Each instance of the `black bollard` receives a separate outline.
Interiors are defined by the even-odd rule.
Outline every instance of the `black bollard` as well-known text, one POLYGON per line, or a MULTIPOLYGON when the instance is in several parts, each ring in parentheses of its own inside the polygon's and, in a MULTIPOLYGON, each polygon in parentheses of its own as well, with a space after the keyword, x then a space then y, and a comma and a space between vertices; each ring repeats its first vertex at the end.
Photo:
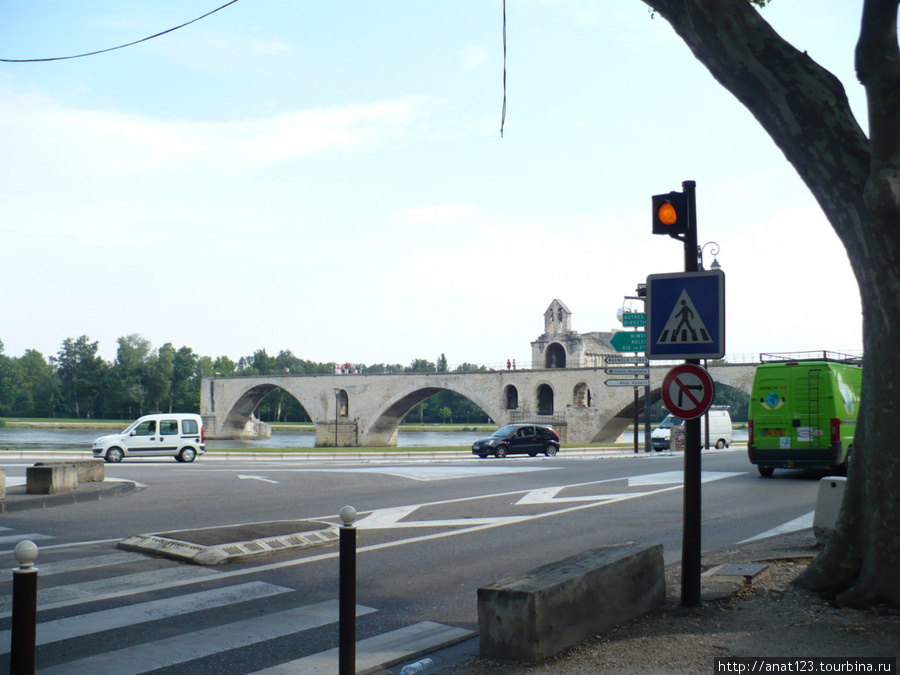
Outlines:
POLYGON ((38 554, 38 548, 33 542, 25 540, 18 543, 14 551, 19 567, 13 571, 11 644, 10 653, 10 675, 35 675, 36 619, 38 570, 32 565, 38 554))
POLYGON ((340 512, 341 521, 339 544, 339 675, 355 675, 356 669, 356 530, 353 524, 356 518, 356 510, 351 506, 344 506, 340 512))

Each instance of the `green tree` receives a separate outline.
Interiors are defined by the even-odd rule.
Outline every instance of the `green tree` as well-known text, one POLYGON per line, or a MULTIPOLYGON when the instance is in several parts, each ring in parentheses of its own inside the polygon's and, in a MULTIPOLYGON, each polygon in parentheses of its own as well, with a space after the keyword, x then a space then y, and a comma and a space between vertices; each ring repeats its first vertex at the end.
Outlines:
POLYGON ((452 423, 453 410, 448 406, 441 406, 437 411, 438 415, 440 416, 443 423, 446 423, 447 419, 449 418, 451 425, 452 423))
POLYGON ((109 366, 97 355, 99 342, 90 342, 87 336, 83 335, 76 339, 68 338, 64 341, 56 357, 51 357, 51 361, 56 367, 59 375, 63 393, 70 411, 79 419, 82 415, 93 417, 94 405, 101 392, 105 373, 109 366))
POLYGON ((436 367, 437 372, 449 372, 449 368, 448 363, 446 356, 442 353, 439 358, 437 362, 436 367))
POLYGON ((26 392, 30 404, 27 416, 37 416, 52 417, 54 412, 59 391, 59 384, 52 367, 42 354, 36 350, 28 349, 18 362, 21 375, 22 389, 26 392))
POLYGON ((900 288, 900 47, 897 32, 898 0, 863 0, 861 31, 855 54, 856 75, 867 91, 869 138, 855 119, 840 80, 779 36, 747 0, 642 0, 667 20, 709 72, 752 113, 808 186, 846 249, 860 289, 863 319, 864 373, 861 404, 846 491, 835 534, 821 554, 806 570, 800 582, 813 589, 837 593, 841 602, 859 607, 883 603, 900 607, 900 586, 894 577, 900 562, 900 505, 896 487, 900 481, 900 455, 894 451, 894 424, 900 413, 900 288))
POLYGON ((200 412, 200 387, 203 375, 200 363, 200 359, 191 348, 183 346, 176 352, 173 363, 172 382, 172 401, 173 411, 184 412, 200 412))
POLYGON ((416 359, 411 362, 411 364, 406 370, 406 372, 435 372, 436 368, 435 364, 424 359, 416 359))
POLYGON ((134 418, 144 414, 145 407, 148 403, 148 363, 151 352, 151 343, 137 333, 125 337, 118 338, 117 357, 112 369, 115 380, 114 405, 123 415, 129 418, 134 418))

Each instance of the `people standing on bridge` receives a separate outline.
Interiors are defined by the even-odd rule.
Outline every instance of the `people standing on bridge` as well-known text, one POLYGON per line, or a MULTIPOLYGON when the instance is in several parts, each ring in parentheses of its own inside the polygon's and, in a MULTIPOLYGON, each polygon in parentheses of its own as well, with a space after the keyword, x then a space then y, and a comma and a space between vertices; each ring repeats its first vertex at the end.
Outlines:
POLYGON ((512 361, 512 369, 515 370, 516 368, 516 362, 514 358, 512 361))
POLYGON ((507 363, 507 369, 510 370, 511 368, 511 362, 508 358, 507 363))

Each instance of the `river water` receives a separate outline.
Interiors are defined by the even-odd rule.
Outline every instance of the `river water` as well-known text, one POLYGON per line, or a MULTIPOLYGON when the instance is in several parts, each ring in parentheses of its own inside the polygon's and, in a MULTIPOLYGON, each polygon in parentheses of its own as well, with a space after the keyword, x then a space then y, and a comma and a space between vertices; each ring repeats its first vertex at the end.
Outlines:
MULTIPOLYGON (((116 433, 112 430, 88 429, 8 428, 0 428, 0 450, 59 449, 90 449, 95 439, 103 435, 116 433)), ((273 433, 270 438, 249 441, 231 440, 206 440, 206 446, 210 449, 233 448, 251 450, 255 448, 292 448, 315 447, 315 435, 313 431, 279 431, 273 433)), ((477 439, 489 435, 489 432, 471 432, 401 431, 398 435, 398 447, 426 447, 469 446, 477 439)), ((734 441, 747 441, 747 429, 734 429, 734 441)), ((629 429, 619 440, 626 443, 633 443, 633 433, 629 429)), ((643 440, 642 432, 639 436, 639 443, 643 440)))

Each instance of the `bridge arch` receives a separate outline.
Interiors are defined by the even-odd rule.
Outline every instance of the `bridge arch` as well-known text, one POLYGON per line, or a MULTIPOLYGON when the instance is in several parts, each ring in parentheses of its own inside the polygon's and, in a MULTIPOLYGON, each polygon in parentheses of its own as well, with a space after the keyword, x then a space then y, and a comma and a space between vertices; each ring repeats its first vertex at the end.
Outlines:
POLYGON ((254 378, 246 381, 246 386, 236 392, 236 399, 229 405, 225 406, 227 410, 224 422, 220 424, 218 436, 224 438, 237 438, 249 436, 269 436, 268 425, 262 425, 252 414, 264 399, 275 390, 280 389, 296 400, 312 419, 314 408, 310 407, 308 401, 304 401, 305 397, 300 395, 289 386, 282 386, 279 382, 268 379, 264 382, 259 382, 254 378), (266 428, 265 432, 261 432, 261 427, 266 428))
POLYGON ((399 425, 403 420, 418 404, 443 391, 450 391, 465 397, 481 409, 492 419, 496 421, 503 419, 501 401, 489 402, 466 387, 453 386, 450 382, 437 382, 430 386, 419 386, 415 384, 396 394, 382 406, 375 410, 372 423, 366 429, 360 429, 360 435, 365 439, 364 444, 368 446, 389 446, 396 445, 399 425))

